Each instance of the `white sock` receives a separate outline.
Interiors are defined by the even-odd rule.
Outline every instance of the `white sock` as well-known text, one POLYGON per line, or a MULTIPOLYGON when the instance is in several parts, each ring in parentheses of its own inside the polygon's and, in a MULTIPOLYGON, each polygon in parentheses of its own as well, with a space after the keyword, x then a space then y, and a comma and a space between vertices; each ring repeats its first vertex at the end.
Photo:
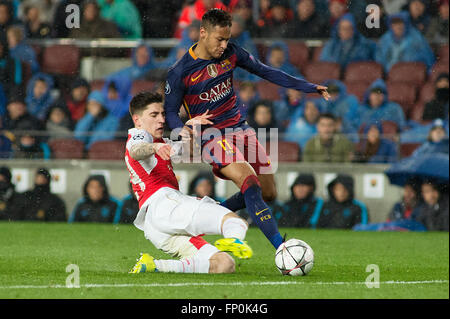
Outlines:
POLYGON ((208 259, 202 258, 198 256, 192 256, 194 257, 187 258, 180 260, 154 260, 156 267, 159 272, 165 272, 186 273, 209 273, 210 263, 208 259))
POLYGON ((227 218, 223 224, 222 229, 222 233, 224 238, 236 238, 240 240, 244 240, 248 227, 244 221, 240 218, 227 218))

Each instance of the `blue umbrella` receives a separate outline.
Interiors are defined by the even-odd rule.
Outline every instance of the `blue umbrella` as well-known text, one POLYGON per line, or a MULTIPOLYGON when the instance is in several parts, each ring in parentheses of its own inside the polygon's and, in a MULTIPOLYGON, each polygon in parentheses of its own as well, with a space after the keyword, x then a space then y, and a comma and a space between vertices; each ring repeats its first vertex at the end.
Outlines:
POLYGON ((385 171, 385 173, 388 177, 391 183, 395 185, 404 186, 407 180, 411 178, 417 178, 420 180, 431 179, 440 184, 449 184, 449 155, 442 153, 433 153, 429 154, 411 157, 406 158, 397 163, 393 164, 390 168, 385 171))

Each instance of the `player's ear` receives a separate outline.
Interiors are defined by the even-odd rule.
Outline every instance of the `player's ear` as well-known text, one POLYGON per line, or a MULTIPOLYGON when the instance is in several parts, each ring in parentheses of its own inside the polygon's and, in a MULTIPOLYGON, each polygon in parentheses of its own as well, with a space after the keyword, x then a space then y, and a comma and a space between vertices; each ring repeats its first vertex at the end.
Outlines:
POLYGON ((140 126, 140 116, 137 114, 133 114, 132 117, 133 122, 136 127, 140 126))
POLYGON ((208 32, 206 28, 202 26, 201 28, 200 26, 200 37, 201 39, 205 39, 207 36, 208 32))

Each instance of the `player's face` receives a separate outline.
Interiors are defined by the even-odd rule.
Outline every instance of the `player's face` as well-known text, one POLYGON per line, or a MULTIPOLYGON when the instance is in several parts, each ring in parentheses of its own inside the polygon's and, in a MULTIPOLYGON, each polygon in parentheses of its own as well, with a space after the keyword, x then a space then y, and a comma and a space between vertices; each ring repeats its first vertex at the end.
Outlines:
POLYGON ((91 200, 95 202, 99 201, 103 198, 104 194, 104 189, 102 185, 99 181, 95 180, 91 180, 87 186, 86 190, 88 195, 91 200))
POLYGON ((333 190, 333 194, 337 202, 341 203, 342 202, 346 201, 349 197, 349 193, 345 186, 339 183, 338 183, 334 185, 333 190))
POLYGON ((164 108, 162 103, 153 103, 148 105, 146 109, 140 114, 134 114, 133 118, 136 127, 145 130, 155 138, 162 138, 164 130, 165 118, 165 113, 164 108))
POLYGON ((202 27, 200 30, 200 40, 203 44, 205 48, 207 54, 212 58, 220 58, 224 52, 227 47, 229 41, 231 37, 231 27, 226 27, 214 26, 208 30, 202 27))
POLYGON ((407 203, 411 203, 415 200, 416 196, 416 192, 414 190, 410 185, 406 185, 404 188, 403 195, 404 201, 407 203))
POLYGON ((438 202, 439 196, 439 195, 438 191, 434 189, 434 187, 428 184, 423 184, 422 187, 422 195, 425 202, 429 205, 434 205, 438 202))
POLYGON ((317 124, 317 128, 319 135, 322 140, 330 140, 333 136, 335 132, 336 128, 336 126, 335 122, 331 119, 325 118, 321 118, 317 124))
POLYGON ((313 188, 311 185, 299 184, 298 184, 293 187, 293 193, 295 198, 299 200, 305 199, 308 195, 312 192, 313 188))

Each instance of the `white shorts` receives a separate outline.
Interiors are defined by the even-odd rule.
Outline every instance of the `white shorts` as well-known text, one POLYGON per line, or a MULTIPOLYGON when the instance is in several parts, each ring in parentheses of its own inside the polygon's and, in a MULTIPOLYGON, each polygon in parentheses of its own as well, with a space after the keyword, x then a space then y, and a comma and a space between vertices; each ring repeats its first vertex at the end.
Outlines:
POLYGON ((197 253, 202 247, 202 252, 207 252, 208 259, 219 250, 207 242, 199 235, 217 234, 221 234, 221 226, 223 217, 231 211, 222 206, 218 205, 214 200, 206 196, 201 199, 183 194, 179 191, 168 187, 163 187, 152 195, 141 208, 134 222, 135 226, 144 231, 144 236, 158 248, 174 257, 185 258, 190 257, 197 253))

